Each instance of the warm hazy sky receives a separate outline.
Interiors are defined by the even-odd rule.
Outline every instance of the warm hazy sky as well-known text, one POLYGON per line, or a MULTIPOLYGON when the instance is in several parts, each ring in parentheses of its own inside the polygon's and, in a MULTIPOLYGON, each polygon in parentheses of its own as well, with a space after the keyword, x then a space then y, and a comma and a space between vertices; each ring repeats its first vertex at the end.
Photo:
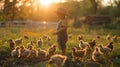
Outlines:
POLYGON ((37 0, 40 4, 44 6, 48 6, 53 3, 61 2, 65 2, 65 0, 37 0))
MULTIPOLYGON (((43 1, 47 1, 58 2, 65 2, 65 0, 45 0, 43 1)), ((111 0, 102 0, 106 3, 111 0)), ((76 0, 79 1, 81 0, 76 0)), ((41 0, 41 1, 42 1, 43 0, 41 0)))
MULTIPOLYGON (((35 0, 38 1, 41 5, 46 6, 48 6, 53 3, 60 2, 65 2, 65 0, 35 0)), ((103 0, 103 5, 105 6, 110 5, 108 3, 110 0, 103 0)), ((4 3, 1 4, 0 2, 0 10, 2 8, 3 4, 4 3)), ((82 0, 78 0, 76 1, 80 1, 82 0)), ((114 0, 111 0, 112 1, 114 0)), ((20 4, 19 3, 19 5, 20 5, 20 4)))
MULTIPOLYGON (((65 0, 39 0, 39 1, 42 5, 49 5, 50 3, 53 3, 53 2, 65 2, 65 0)), ((103 0, 103 5, 108 5, 108 3, 110 0, 103 0)), ((81 0, 77 0, 77 1, 81 1, 81 0)), ((112 0, 111 0, 112 1, 112 0)))
MULTIPOLYGON (((103 5, 105 6, 112 5, 108 2, 114 3, 114 0, 103 0, 103 5)), ((111 4, 114 6, 115 6, 115 4, 111 4)))

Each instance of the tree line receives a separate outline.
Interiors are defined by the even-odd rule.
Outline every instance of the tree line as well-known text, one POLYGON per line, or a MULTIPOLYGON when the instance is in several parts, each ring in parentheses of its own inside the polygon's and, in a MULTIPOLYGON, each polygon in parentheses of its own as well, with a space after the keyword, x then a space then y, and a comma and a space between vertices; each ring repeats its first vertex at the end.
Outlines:
POLYGON ((55 11, 57 7, 61 6, 66 8, 68 13, 68 19, 72 19, 72 18, 84 16, 89 15, 107 15, 111 17, 112 18, 120 17, 120 0, 110 0, 109 3, 111 5, 107 6, 104 6, 102 3, 103 0, 83 0, 79 1, 73 0, 66 0, 66 2, 62 3, 54 3, 48 7, 46 7, 42 6, 39 2, 38 4, 38 0, 0 0, 0 21, 5 21, 22 20, 28 20, 28 19, 36 21, 56 21, 57 19, 55 12, 55 11))

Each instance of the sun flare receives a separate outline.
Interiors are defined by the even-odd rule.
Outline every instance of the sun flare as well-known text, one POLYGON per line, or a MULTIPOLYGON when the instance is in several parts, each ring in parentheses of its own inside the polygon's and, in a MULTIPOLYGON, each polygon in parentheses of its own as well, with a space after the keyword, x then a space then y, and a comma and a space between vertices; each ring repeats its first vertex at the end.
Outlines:
POLYGON ((39 0, 41 5, 46 6, 48 6, 53 3, 53 0, 39 0))
POLYGON ((47 24, 47 22, 45 21, 43 21, 43 24, 47 24))

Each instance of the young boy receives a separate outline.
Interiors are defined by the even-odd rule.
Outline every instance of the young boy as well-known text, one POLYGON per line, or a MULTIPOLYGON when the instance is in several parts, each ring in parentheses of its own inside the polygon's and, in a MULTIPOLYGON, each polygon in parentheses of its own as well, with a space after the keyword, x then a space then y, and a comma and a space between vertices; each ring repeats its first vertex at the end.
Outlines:
POLYGON ((56 11, 56 13, 59 19, 59 22, 57 27, 57 31, 52 34, 57 35, 58 46, 64 56, 65 52, 66 54, 66 43, 68 39, 67 30, 67 23, 66 19, 67 13, 65 8, 59 7, 56 11))

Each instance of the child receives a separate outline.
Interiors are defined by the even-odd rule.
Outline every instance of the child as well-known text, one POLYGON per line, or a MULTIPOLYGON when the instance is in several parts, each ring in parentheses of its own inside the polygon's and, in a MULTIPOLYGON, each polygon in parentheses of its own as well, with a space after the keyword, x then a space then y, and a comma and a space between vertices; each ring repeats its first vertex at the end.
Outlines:
POLYGON ((66 19, 67 13, 65 8, 59 7, 56 11, 56 13, 59 19, 59 22, 57 27, 57 31, 52 34, 57 35, 58 46, 64 56, 65 52, 66 54, 66 43, 68 39, 67 30, 67 23, 66 19))

